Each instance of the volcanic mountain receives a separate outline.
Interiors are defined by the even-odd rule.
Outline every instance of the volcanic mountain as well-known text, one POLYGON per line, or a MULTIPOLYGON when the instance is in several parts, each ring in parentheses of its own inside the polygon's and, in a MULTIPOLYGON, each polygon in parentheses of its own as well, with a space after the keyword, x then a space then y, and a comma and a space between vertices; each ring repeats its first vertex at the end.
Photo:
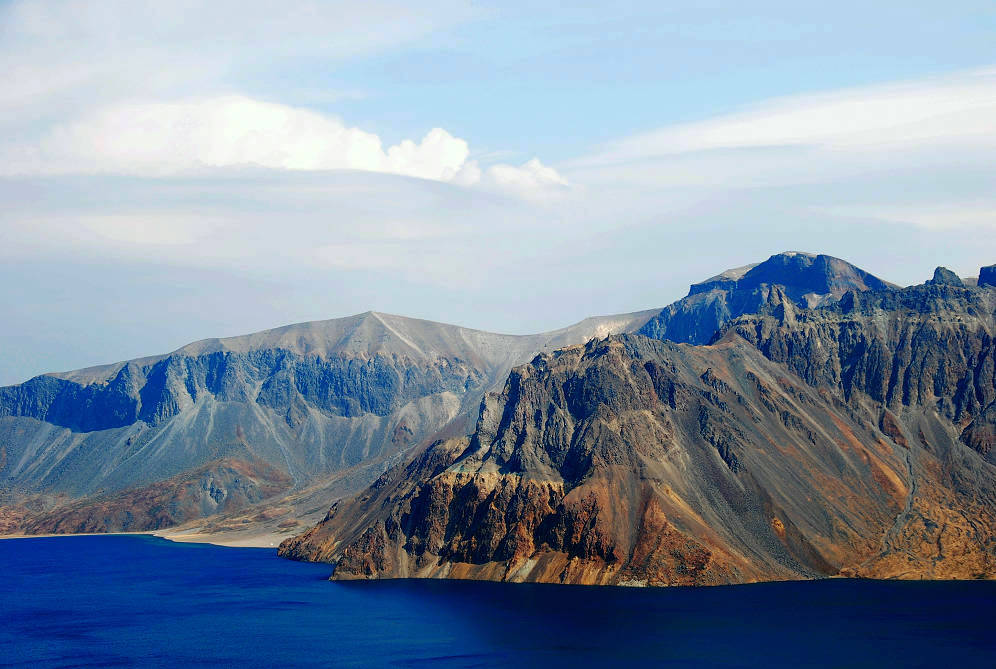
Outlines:
POLYGON ((483 392, 503 382, 510 368, 543 350, 581 342, 606 333, 635 330, 656 312, 592 318, 558 331, 526 336, 503 335, 372 312, 347 318, 294 325, 246 336, 195 342, 172 353, 65 373, 42 375, 17 386, 0 388, 0 478, 7 529, 34 532, 62 532, 158 529, 222 511, 232 512, 279 494, 306 494, 301 504, 326 508, 330 497, 357 491, 375 478, 389 460, 455 420, 468 432, 483 392))
POLYGON ((890 285, 839 259, 798 253, 785 253, 692 286, 687 297, 664 309, 588 319, 558 331, 526 336, 503 335, 373 312, 342 319, 293 325, 246 336, 196 342, 168 354, 75 371, 45 375, 0 390, 0 531, 63 532, 158 529, 221 514, 213 529, 241 529, 262 524, 285 532, 319 519, 333 500, 358 492, 411 449, 445 435, 460 436, 473 431, 483 393, 501 388, 513 366, 524 364, 538 354, 612 334, 638 332, 681 342, 701 343, 733 317, 761 310, 776 290, 803 307, 832 302, 849 290, 889 289, 890 285))
POLYGON ((896 287, 840 259, 829 256, 797 252, 786 252, 772 256, 766 261, 728 270, 690 287, 688 296, 668 306, 644 324, 639 333, 653 338, 693 344, 707 344, 716 332, 729 320, 744 314, 757 313, 768 300, 771 287, 778 286, 793 303, 810 308, 835 301, 849 290, 884 290, 896 287))
MULTIPOLYGON (((334 505, 321 524, 280 546, 284 557, 335 563, 334 578, 435 577, 597 584, 696 585, 848 575, 906 578, 993 578, 996 574, 996 292, 984 268, 975 288, 938 271, 929 283, 899 290, 858 273, 864 291, 819 278, 834 261, 790 254, 747 270, 722 274, 686 299, 713 294, 712 304, 735 305, 746 290, 754 310, 721 324, 705 345, 694 346, 623 334, 540 355, 513 370, 500 393, 485 396, 471 436, 439 440, 420 449, 408 465, 393 467, 357 497, 334 505), (787 264, 818 280, 789 289, 767 272, 771 264, 787 264)), ((685 305, 666 310, 641 332, 660 333, 691 310, 685 305)), ((720 322, 741 309, 712 311, 720 322)))

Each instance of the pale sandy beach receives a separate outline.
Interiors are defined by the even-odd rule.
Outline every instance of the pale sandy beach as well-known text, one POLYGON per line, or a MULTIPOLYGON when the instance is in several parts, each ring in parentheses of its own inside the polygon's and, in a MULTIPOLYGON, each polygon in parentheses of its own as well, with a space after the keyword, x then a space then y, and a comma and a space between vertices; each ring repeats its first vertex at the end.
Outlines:
POLYGON ((59 534, 22 534, 0 535, 0 540, 84 536, 149 535, 181 543, 202 543, 228 547, 259 548, 276 548, 286 536, 273 533, 268 534, 246 533, 226 533, 216 534, 202 533, 195 530, 171 530, 124 532, 59 534))

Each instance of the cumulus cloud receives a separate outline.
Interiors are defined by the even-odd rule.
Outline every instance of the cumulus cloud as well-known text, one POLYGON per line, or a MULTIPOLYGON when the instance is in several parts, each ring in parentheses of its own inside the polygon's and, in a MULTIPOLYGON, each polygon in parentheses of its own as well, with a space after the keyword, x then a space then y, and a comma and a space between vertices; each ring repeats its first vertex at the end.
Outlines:
POLYGON ((329 113, 306 107, 315 104, 325 107, 343 94, 327 84, 336 66, 359 57, 395 50, 434 32, 478 16, 481 11, 466 0, 427 0, 417 5, 391 0, 362 2, 301 0, 290 5, 272 0, 218 0, 210 3, 188 0, 156 5, 118 0, 95 3, 78 0, 15 0, 0 4, 0 62, 4 62, 5 84, 0 90, 0 175, 114 174, 160 177, 197 172, 203 174, 247 166, 287 170, 360 170, 482 187, 520 197, 564 179, 546 168, 542 175, 533 164, 481 166, 473 158, 467 141, 427 122, 428 133, 387 146, 376 133, 354 126, 329 113), (321 63, 304 72, 301 63, 321 63))
POLYGON ((519 196, 538 201, 544 201, 562 192, 570 185, 567 179, 552 167, 543 165, 538 158, 533 158, 520 165, 497 163, 483 170, 475 160, 466 161, 449 181, 461 185, 477 185, 495 192, 519 196))
POLYGON ((158 176, 205 168, 252 166, 297 170, 351 169, 395 173, 440 180, 452 175, 467 158, 467 143, 438 128, 431 131, 420 143, 407 140, 384 151, 379 136, 344 124, 338 119, 307 110, 233 95, 176 102, 125 103, 102 109, 48 131, 38 141, 10 149, 3 169, 9 173, 49 174, 82 173, 140 174, 158 176))
POLYGON ((340 119, 313 111, 234 95, 166 102, 125 102, 101 109, 47 131, 37 140, 10 145, 1 153, 0 172, 8 175, 93 173, 166 176, 210 168, 257 167, 291 170, 356 170, 395 174, 472 186, 478 184, 522 195, 552 186, 565 186, 567 181, 554 170, 533 159, 520 166, 499 164, 482 171, 475 161, 469 161, 469 143, 439 127, 431 130, 418 142, 408 139, 385 149, 378 135, 344 124, 340 119))

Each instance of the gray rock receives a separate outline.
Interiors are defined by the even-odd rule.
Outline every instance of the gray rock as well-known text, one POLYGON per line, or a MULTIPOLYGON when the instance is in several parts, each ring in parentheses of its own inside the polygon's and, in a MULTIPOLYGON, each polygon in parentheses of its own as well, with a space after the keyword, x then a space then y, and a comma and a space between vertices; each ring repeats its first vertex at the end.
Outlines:
POLYGON ((687 297, 667 307, 640 329, 639 333, 652 338, 692 344, 706 344, 726 322, 743 314, 759 313, 770 303, 773 287, 778 286, 781 294, 794 303, 809 308, 838 300, 849 290, 892 290, 894 286, 838 258, 797 252, 786 252, 772 256, 764 262, 726 271, 703 282, 691 286, 687 297))
POLYGON ((464 420, 468 431, 483 393, 502 384, 512 366, 528 361, 539 351, 582 342, 612 332, 635 331, 657 310, 591 319, 554 332, 523 336, 502 335, 373 312, 336 320, 298 324, 245 336, 195 342, 172 353, 70 372, 42 375, 19 385, 0 387, 0 483, 15 496, 57 493, 73 498, 149 485, 227 458, 266 463, 291 476, 296 490, 348 470, 357 472, 345 492, 361 487, 379 474, 378 464, 409 448, 454 421, 464 420))
POLYGON ((849 290, 841 300, 815 309, 796 308, 775 285, 759 313, 732 320, 710 346, 689 346, 624 334, 547 354, 512 370, 502 392, 483 401, 476 431, 469 438, 435 442, 404 466, 388 471, 366 492, 333 508, 316 527, 280 545, 285 558, 335 562, 334 579, 421 577, 592 584, 699 585, 840 575, 880 578, 991 578, 996 572, 996 298, 996 292, 920 285, 898 290, 849 290))
POLYGON ((996 265, 981 267, 977 285, 981 287, 986 286, 991 286, 996 287, 996 265))
POLYGON ((935 270, 932 279, 926 282, 931 285, 946 285, 964 287, 963 281, 952 271, 939 265, 935 270))

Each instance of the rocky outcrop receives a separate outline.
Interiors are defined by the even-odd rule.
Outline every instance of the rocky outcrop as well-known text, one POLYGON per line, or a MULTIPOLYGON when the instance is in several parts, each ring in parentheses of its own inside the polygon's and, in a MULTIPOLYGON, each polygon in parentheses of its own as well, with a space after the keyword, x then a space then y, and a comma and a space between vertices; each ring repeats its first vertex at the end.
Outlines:
POLYGON ((541 356, 512 372, 501 395, 486 397, 473 436, 434 444, 406 467, 390 471, 356 499, 338 504, 317 527, 281 545, 282 556, 334 562, 335 578, 436 577, 605 584, 709 584, 840 575, 913 578, 975 578, 996 576, 996 470, 990 458, 995 380, 993 374, 996 291, 932 284, 902 290, 848 291, 838 300, 813 310, 798 306, 784 290, 770 289, 760 314, 732 320, 711 346, 693 347, 623 335, 541 356))
MULTIPOLYGON (((500 335, 372 312, 344 319, 294 325, 242 337, 197 341, 170 354, 42 377, 0 390, 0 533, 36 522, 45 527, 120 527, 129 496, 226 461, 271 467, 291 482, 272 495, 243 494, 248 506, 261 502, 314 520, 331 501, 363 489, 410 450, 447 436, 423 455, 446 471, 417 470, 409 492, 425 502, 406 511, 425 530, 412 531, 394 511, 405 484, 389 476, 378 485, 391 499, 347 504, 290 553, 339 560, 339 573, 455 575, 578 582, 719 582, 832 573, 863 551, 879 520, 837 519, 860 532, 834 533, 800 511, 777 517, 756 512, 766 495, 791 509, 758 471, 779 472, 777 463, 757 459, 774 434, 794 445, 796 427, 828 458, 840 423, 872 454, 871 436, 901 450, 882 458, 879 479, 893 471, 907 487, 930 457, 946 481, 929 488, 936 504, 969 509, 965 490, 978 492, 987 470, 964 463, 993 462, 992 327, 993 274, 983 267, 977 288, 958 285, 941 267, 926 285, 902 291, 837 258, 787 252, 692 285, 689 296, 662 310, 588 319, 562 330, 527 336, 500 335), (559 348, 637 330, 650 337, 715 346, 700 350, 614 339, 632 359, 652 365, 641 372, 616 370, 590 345, 570 370, 559 348), (781 405, 777 421, 764 417, 767 395, 739 377, 748 369, 768 389, 777 377, 811 398, 815 417, 781 405), (714 484, 752 499, 751 533, 733 528, 729 509, 700 498, 714 484), (721 461, 723 468, 687 491, 674 464, 659 472, 665 452, 704 472, 721 461), (508 372, 538 354, 563 384, 559 390, 540 384, 541 375, 508 372), (547 447, 529 454, 507 435, 535 433, 521 426, 538 415, 547 447), (359 527, 386 561, 371 561, 352 542, 359 527), (613 404, 647 379, 653 376, 655 396, 613 404), (668 540, 652 551, 638 535, 643 522, 668 540), (501 389, 507 380, 527 394, 488 396, 478 416, 484 393, 501 389), (753 535, 761 527, 774 529, 783 549, 753 535), (656 577, 641 579, 641 559, 660 565, 656 577), (502 572, 526 554, 529 569, 502 572), (683 388, 687 406, 668 396, 671 388, 683 388), (323 531, 339 537, 336 550, 320 538, 323 531), (584 410, 586 394, 600 395, 613 392, 584 410), (751 363, 741 371, 722 351, 751 363), (384 535, 369 529, 374 517, 384 521, 384 535), (565 576, 563 559, 582 567, 565 576), (430 495, 422 486, 430 477, 439 490, 430 495), (470 433, 476 441, 464 443, 448 438, 470 433), (604 509, 624 499, 618 513, 604 509), (488 442, 491 429, 505 441, 488 442)), ((262 514, 252 507, 194 505, 221 527, 262 514)), ((872 498, 877 519, 893 502, 869 492, 866 471, 842 494, 872 498)), ((970 536, 962 515, 923 513, 919 517, 970 536)), ((129 528, 199 516, 186 511, 129 520, 129 528)), ((810 453, 802 466, 833 480, 810 453)), ((823 494, 809 483, 790 488, 795 496, 823 494)), ((177 499, 190 497, 170 482, 177 499)))
POLYGON ((791 325, 764 314, 745 316, 730 322, 717 339, 732 331, 753 344, 770 359, 782 363, 810 384, 836 390, 847 400, 857 391, 888 408, 927 405, 955 424, 978 413, 996 398, 994 378, 994 348, 996 291, 928 284, 889 292, 850 292, 836 304, 813 310, 800 310, 791 325))
POLYGON ((287 490, 291 484, 290 477, 265 463, 224 459, 164 481, 140 488, 127 490, 111 495, 99 495, 82 503, 69 503, 47 512, 32 514, 18 524, 16 530, 25 534, 60 533, 92 533, 157 530, 218 513, 237 511, 258 503, 287 490))
POLYGON ((964 287, 965 285, 961 278, 952 271, 944 267, 940 266, 936 268, 932 278, 926 283, 933 285, 948 285, 960 287, 964 287))
POLYGON ((741 315, 756 313, 769 302, 776 287, 793 304, 805 307, 812 307, 837 300, 849 290, 889 290, 892 285, 842 260, 828 256, 789 252, 775 255, 761 263, 727 271, 703 282, 691 286, 687 297, 667 307, 643 326, 638 332, 652 338, 695 344, 706 344, 726 322, 741 315))
POLYGON ((987 286, 992 287, 996 287, 996 265, 992 265, 988 266, 981 267, 977 283, 978 286, 983 287, 987 286))
POLYGON ((131 362, 106 381, 87 385, 51 376, 39 376, 21 385, 0 388, 0 416, 29 417, 80 433, 124 427, 141 422, 153 427, 167 421, 206 396, 220 402, 253 402, 283 415, 290 424, 295 420, 294 410, 299 403, 335 416, 354 417, 369 413, 382 417, 421 397, 447 392, 460 392, 485 383, 488 370, 475 367, 457 358, 440 357, 429 362, 397 356, 376 355, 368 358, 310 357, 279 349, 241 353, 219 352, 196 356, 173 354, 142 369, 131 362))
MULTIPOLYGON (((13 508, 21 501, 44 494, 63 501, 77 516, 81 509, 110 514, 107 505, 78 500, 152 485, 223 459, 267 463, 291 478, 294 491, 334 482, 335 491, 354 492, 369 484, 390 460, 456 420, 462 432, 472 428, 474 412, 484 392, 502 383, 511 366, 525 362, 543 348, 581 342, 599 333, 635 330, 653 313, 593 318, 555 332, 524 336, 502 335, 371 312, 344 319, 296 325, 246 336, 197 342, 169 354, 65 373, 43 375, 16 386, 0 388, 0 487, 2 508, 13 508)), ((94 518, 91 525, 114 525, 114 517, 94 518)))

